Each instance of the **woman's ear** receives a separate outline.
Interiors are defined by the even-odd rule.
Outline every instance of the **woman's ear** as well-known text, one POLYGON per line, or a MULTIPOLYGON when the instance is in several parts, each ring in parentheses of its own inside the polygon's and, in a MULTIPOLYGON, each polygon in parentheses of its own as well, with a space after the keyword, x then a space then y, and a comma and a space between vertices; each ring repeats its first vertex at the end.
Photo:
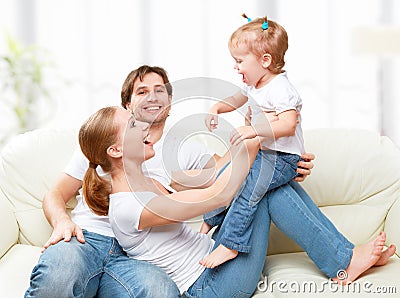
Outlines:
POLYGON ((113 145, 107 148, 107 154, 111 157, 116 158, 118 158, 122 157, 122 148, 121 146, 113 145))
POLYGON ((262 64, 263 68, 267 69, 271 64, 272 62, 272 57, 269 53, 265 53, 262 57, 262 64))

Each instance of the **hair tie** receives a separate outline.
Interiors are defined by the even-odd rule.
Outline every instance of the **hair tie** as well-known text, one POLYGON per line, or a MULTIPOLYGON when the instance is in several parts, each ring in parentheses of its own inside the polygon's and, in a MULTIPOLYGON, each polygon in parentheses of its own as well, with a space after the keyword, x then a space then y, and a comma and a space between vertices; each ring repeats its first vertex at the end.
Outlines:
POLYGON ((89 168, 96 169, 98 165, 91 162, 89 162, 89 168))
POLYGON ((261 27, 262 27, 263 31, 264 30, 268 29, 268 21, 266 16, 264 22, 265 23, 263 23, 261 27))
POLYGON ((253 20, 251 18, 247 17, 248 16, 244 13, 243 12, 242 17, 243 17, 247 19, 249 23, 250 22, 253 20))

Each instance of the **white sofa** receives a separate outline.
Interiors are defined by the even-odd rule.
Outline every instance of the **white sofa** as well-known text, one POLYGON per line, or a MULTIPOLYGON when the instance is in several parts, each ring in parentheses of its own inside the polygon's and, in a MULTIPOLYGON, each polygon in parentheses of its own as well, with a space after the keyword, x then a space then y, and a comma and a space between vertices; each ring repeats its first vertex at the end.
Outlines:
MULTIPOLYGON (((387 244, 393 243, 400 247, 400 151, 389 139, 367 131, 339 129, 306 130, 305 135, 307 152, 316 153, 315 166, 311 176, 302 184, 321 209, 353 243, 360 244, 372 239, 383 229, 387 234, 387 244)), ((30 273, 38 259, 42 245, 49 237, 51 229, 43 214, 41 204, 44 194, 51 186, 68 161, 77 144, 76 132, 71 130, 42 129, 26 133, 15 138, 2 150, 0 168, 0 297, 21 297, 28 286, 30 273)), ((288 297, 329 296, 382 297, 381 293, 395 297, 400 295, 400 254, 394 256, 385 267, 373 267, 352 286, 344 287, 328 284, 328 280, 316 267, 299 247, 273 227, 270 236, 268 257, 264 267, 264 272, 254 297, 288 297)), ((71 201, 70 209, 75 204, 71 201)))

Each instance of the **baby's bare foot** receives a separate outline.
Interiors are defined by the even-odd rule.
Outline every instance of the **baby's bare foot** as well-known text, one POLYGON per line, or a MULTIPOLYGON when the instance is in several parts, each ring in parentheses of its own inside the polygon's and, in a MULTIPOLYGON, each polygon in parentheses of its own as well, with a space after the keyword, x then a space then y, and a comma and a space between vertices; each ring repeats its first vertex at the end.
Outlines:
POLYGON ((344 276, 339 276, 332 279, 340 284, 347 284, 352 282, 357 279, 360 275, 371 267, 378 262, 382 254, 382 252, 386 238, 386 234, 382 231, 377 237, 369 242, 362 245, 358 246, 353 249, 353 255, 349 265, 346 269, 344 276))
POLYGON ((376 266, 382 266, 386 265, 389 260, 390 257, 393 256, 396 251, 396 246, 392 244, 389 248, 382 252, 382 254, 378 261, 373 265, 376 266))
POLYGON ((211 229, 212 227, 210 225, 203 221, 203 222, 200 229, 199 233, 203 234, 207 234, 211 229))
POLYGON ((234 258, 238 255, 238 251, 230 249, 220 244, 217 248, 199 262, 202 265, 207 268, 213 268, 229 260, 234 258))

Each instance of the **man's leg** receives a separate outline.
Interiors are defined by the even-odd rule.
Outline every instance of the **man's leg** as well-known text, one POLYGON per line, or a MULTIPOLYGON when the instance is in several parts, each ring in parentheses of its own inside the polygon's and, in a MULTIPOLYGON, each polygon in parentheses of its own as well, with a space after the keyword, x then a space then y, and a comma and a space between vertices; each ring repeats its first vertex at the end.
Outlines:
POLYGON ((111 242, 103 239, 112 239, 97 234, 84 231, 84 235, 86 240, 85 244, 79 243, 74 236, 69 243, 62 241, 49 247, 41 256, 37 264, 32 271, 29 289, 25 292, 25 297, 95 297, 102 272, 103 260, 107 255, 108 248, 111 242))
POLYGON ((163 270, 156 266, 147 262, 137 260, 127 257, 115 239, 109 257, 104 268, 104 272, 101 279, 97 297, 101 298, 112 297, 118 298, 131 297, 167 298, 174 297, 181 297, 178 287, 172 280, 163 270))

